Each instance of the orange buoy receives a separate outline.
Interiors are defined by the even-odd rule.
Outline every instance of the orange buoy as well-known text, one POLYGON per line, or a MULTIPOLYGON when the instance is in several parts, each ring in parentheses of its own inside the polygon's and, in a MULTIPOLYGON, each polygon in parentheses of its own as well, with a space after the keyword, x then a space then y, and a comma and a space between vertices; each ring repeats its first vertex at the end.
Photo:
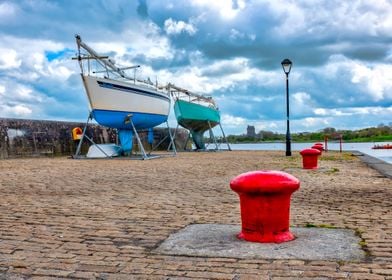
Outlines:
POLYGON ((80 127, 76 127, 72 129, 72 137, 74 141, 79 140, 81 139, 83 132, 81 128, 80 127))

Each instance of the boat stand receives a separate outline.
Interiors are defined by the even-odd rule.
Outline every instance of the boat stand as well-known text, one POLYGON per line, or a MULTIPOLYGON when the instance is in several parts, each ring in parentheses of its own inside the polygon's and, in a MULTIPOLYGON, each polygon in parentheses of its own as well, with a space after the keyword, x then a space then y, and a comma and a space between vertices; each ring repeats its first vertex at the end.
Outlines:
MULTIPOLYGON (((188 151, 187 146, 188 143, 191 138, 191 132, 190 134, 189 130, 185 129, 188 131, 188 136, 183 147, 182 146, 182 150, 187 151, 188 151)), ((174 142, 175 143, 174 141, 176 136, 177 136, 177 132, 179 127, 179 125, 178 123, 174 133, 173 140, 173 144, 175 148, 174 142)), ((171 147, 170 145, 168 149, 171 147)))
MULTIPOLYGON (((173 156, 175 156, 177 152, 175 147, 174 140, 168 123, 166 120, 166 124, 168 129, 168 135, 166 136, 147 154, 145 150, 142 142, 138 132, 132 120, 132 115, 130 114, 124 118, 124 124, 131 124, 132 130, 136 138, 138 147, 139 147, 139 151, 141 155, 140 159, 145 160, 157 158, 162 157, 159 155, 151 155, 151 152, 155 150, 165 140, 169 137, 170 139, 170 143, 167 150, 169 151, 172 146, 173 156)), ((80 139, 75 154, 71 157, 75 159, 87 158, 81 155, 81 149, 84 139, 87 139, 91 144, 96 146, 100 152, 104 154, 106 158, 113 158, 113 156, 108 154, 86 134, 86 132, 89 122, 93 119, 91 113, 90 113, 83 129, 82 135, 80 139)))
MULTIPOLYGON (((210 121, 208 121, 209 126, 209 130, 210 138, 209 140, 213 142, 215 146, 215 151, 222 150, 224 150, 220 148, 220 147, 222 143, 218 143, 214 134, 213 129, 211 125, 210 121)), ((228 142, 222 127, 220 122, 217 124, 219 124, 222 134, 224 142, 227 146, 229 151, 231 151, 231 148, 229 143, 228 142)), ((208 146, 211 143, 206 143, 207 148, 208 146)))
POLYGON ((132 114, 130 114, 125 117, 124 123, 126 124, 130 123, 132 127, 132 129, 137 140, 137 145, 138 143, 140 154, 141 152, 141 158, 139 159, 146 160, 162 157, 160 156, 162 155, 151 155, 151 152, 155 150, 163 141, 169 137, 170 139, 170 143, 168 149, 169 152, 170 147, 173 146, 173 156, 177 155, 176 154, 176 151, 174 143, 174 140, 172 136, 168 122, 167 120, 166 123, 168 130, 168 135, 163 138, 158 144, 154 146, 148 154, 147 154, 144 148, 143 144, 141 140, 138 132, 132 121, 132 114))
POLYGON ((226 137, 223 129, 220 122, 219 121, 219 125, 222 133, 223 139, 227 146, 229 151, 233 151, 232 150, 228 141, 226 137))
MULTIPOLYGON (((169 151, 171 148, 175 151, 177 151, 175 143, 175 138, 177 134, 177 131, 179 127, 179 125, 178 123, 175 129, 174 134, 175 135, 173 135, 171 143, 169 145, 167 150, 169 151)), ((186 148, 188 141, 190 137, 190 133, 189 132, 188 137, 183 148, 183 150, 186 150, 186 148)))
POLYGON ((139 149, 141 155, 141 159, 146 160, 162 157, 162 155, 152 155, 151 153, 157 149, 161 143, 169 137, 170 139, 170 143, 168 147, 168 151, 169 151, 171 146, 173 146, 173 156, 175 156, 177 152, 176 151, 174 143, 174 140, 172 136, 168 122, 166 120, 166 124, 168 129, 168 135, 163 138, 160 142, 153 147, 149 153, 146 153, 144 147, 137 130, 136 129, 133 123, 131 117, 130 120, 129 120, 136 138, 139 149))
MULTIPOLYGON (((213 129, 212 129, 210 121, 208 121, 209 128, 210 140, 212 139, 212 140, 215 145, 215 150, 218 150, 219 148, 218 144, 217 143, 216 139, 213 132, 213 129)), ((208 148, 208 143, 207 146, 208 148)))
POLYGON ((77 159, 83 158, 80 153, 81 153, 81 149, 83 141, 86 138, 91 144, 96 146, 107 158, 112 158, 112 156, 107 154, 104 150, 97 145, 90 137, 86 135, 86 131, 89 123, 92 118, 92 117, 91 113, 90 113, 84 126, 81 138, 79 141, 76 152, 75 153, 72 157, 72 158, 77 159))
MULTIPOLYGON (((218 143, 215 136, 213 132, 213 129, 210 123, 210 121, 208 121, 209 126, 209 130, 210 138, 209 140, 215 144, 215 149, 209 149, 213 151, 224 150, 220 148, 220 147, 222 143, 218 143)), ((226 144, 228 148, 227 150, 232 151, 232 150, 221 125, 221 123, 218 123, 220 127, 222 133, 223 139, 226 144)), ((186 148, 189 140, 191 139, 191 134, 189 131, 187 139, 183 148, 183 150, 187 150, 186 148)), ((177 134, 177 131, 179 127, 179 125, 178 123, 174 133, 173 140, 173 144, 174 146, 174 141, 177 134)), ((207 148, 208 146, 211 143, 206 143, 207 148)), ((170 144, 169 147, 170 149, 170 144)))
MULTIPOLYGON (((168 135, 164 137, 164 138, 160 140, 161 141, 154 146, 156 147, 152 147, 151 151, 149 152, 149 156, 150 155, 152 151, 156 150, 163 142, 164 141, 169 137, 170 141, 170 142, 167 149, 168 153, 171 149, 174 157, 177 153, 176 147, 174 143, 174 137, 171 132, 168 122, 167 120, 166 123, 168 130, 168 135)), ((176 128, 175 133, 177 129, 178 128, 176 128)))

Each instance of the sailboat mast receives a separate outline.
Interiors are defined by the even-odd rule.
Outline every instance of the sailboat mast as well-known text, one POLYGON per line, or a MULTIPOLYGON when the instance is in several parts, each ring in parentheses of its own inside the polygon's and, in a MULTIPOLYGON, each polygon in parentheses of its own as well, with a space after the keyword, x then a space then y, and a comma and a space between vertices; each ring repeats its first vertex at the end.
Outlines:
POLYGON ((122 78, 131 79, 129 80, 134 79, 125 75, 125 72, 121 69, 117 67, 112 63, 110 59, 105 59, 108 57, 103 57, 96 53, 93 49, 83 42, 80 36, 81 35, 75 35, 77 46, 78 44, 79 54, 79 60, 81 60, 80 51, 80 47, 81 47, 87 51, 92 57, 94 59, 102 63, 107 67, 111 69, 111 72, 115 72, 119 74, 122 78))

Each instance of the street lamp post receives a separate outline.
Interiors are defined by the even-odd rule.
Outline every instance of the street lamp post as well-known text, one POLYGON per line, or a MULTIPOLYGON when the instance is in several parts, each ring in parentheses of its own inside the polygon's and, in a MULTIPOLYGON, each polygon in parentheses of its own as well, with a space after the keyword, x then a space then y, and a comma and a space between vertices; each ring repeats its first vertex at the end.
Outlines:
POLYGON ((289 117, 289 79, 288 77, 292 66, 292 62, 288 59, 286 58, 281 62, 283 70, 286 75, 286 97, 287 117, 287 122, 286 141, 286 156, 291 156, 291 138, 290 134, 289 117))

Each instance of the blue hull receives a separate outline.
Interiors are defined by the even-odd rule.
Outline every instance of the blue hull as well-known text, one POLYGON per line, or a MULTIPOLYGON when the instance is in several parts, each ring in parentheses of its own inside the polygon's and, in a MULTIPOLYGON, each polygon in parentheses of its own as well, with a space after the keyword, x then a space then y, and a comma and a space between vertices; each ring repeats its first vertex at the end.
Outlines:
POLYGON ((145 129, 154 127, 162 123, 167 121, 168 115, 161 115, 144 113, 136 112, 138 113, 132 112, 112 111, 104 110, 93 110, 92 113, 93 118, 101 125, 113 128, 122 129, 132 129, 131 123, 125 123, 125 118, 126 120, 127 115, 132 114, 132 121, 134 125, 137 130, 141 129, 145 129))

